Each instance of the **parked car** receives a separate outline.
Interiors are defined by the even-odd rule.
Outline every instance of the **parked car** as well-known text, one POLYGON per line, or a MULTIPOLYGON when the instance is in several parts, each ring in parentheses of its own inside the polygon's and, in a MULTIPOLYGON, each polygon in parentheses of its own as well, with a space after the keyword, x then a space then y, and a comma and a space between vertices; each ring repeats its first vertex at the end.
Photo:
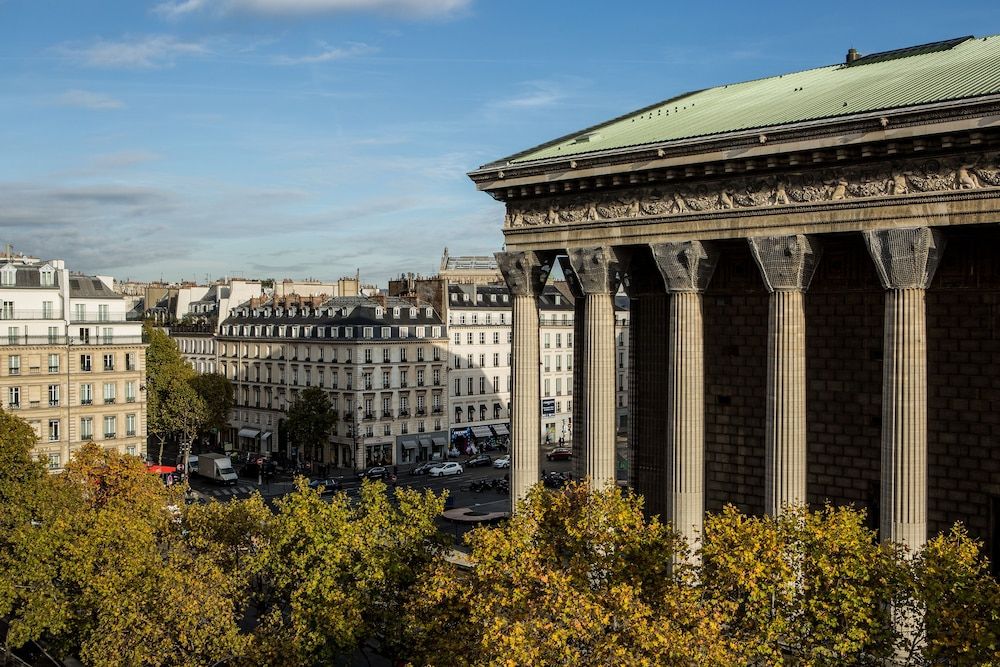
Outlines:
POLYGON ((440 461, 428 461, 417 466, 411 470, 411 475, 424 475, 429 473, 431 469, 439 465, 440 465, 440 461))
POLYGON ((323 487, 321 493, 333 493, 341 489, 341 485, 338 479, 330 478, 324 478, 322 479, 316 479, 309 482, 309 487, 312 489, 317 489, 323 487))
POLYGON ((493 467, 499 469, 510 468, 511 462, 510 455, 505 455, 495 459, 493 463, 493 467))
POLYGON ((542 479, 544 486, 550 488, 560 488, 569 483, 572 479, 571 475, 567 473, 563 473, 552 471, 543 474, 542 479))
POLYGON ((464 468, 457 462, 445 462, 436 466, 429 471, 429 475, 432 477, 447 476, 460 474, 464 472, 464 468))
POLYGON ((377 466, 368 469, 367 471, 362 471, 358 476, 364 479, 377 480, 387 479, 391 473, 385 466, 377 466))
POLYGON ((547 460, 551 461, 560 460, 570 460, 572 457, 572 450, 568 448, 556 448, 547 453, 546 456, 547 460))
POLYGON ((465 466, 470 467, 489 466, 493 460, 491 456, 483 453, 474 456, 470 458, 465 462, 465 466))

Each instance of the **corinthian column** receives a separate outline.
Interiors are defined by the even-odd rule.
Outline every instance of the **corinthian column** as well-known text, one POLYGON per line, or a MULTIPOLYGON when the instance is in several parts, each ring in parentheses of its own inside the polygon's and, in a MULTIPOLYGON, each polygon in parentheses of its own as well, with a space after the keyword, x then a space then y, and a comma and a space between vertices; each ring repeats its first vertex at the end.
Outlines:
POLYGON ((810 283, 821 252, 815 239, 804 235, 750 238, 749 245, 770 293, 768 327, 766 420, 765 427, 765 511, 772 516, 778 515, 786 505, 806 503, 807 480, 806 367, 804 294, 810 283))
POLYGON ((526 496, 528 491, 539 479, 540 388, 539 326, 537 299, 543 288, 550 268, 537 253, 530 251, 496 253, 496 259, 513 299, 512 389, 511 400, 511 459, 510 478, 512 510, 526 496))
MULTIPOLYGON (((583 400, 582 420, 586 423, 581 439, 582 451, 577 463, 577 472, 590 477, 594 489, 601 489, 615 484, 615 342, 613 298, 619 284, 619 273, 616 260, 610 249, 605 247, 570 250, 563 266, 565 274, 572 274, 575 287, 584 294, 583 339, 574 344, 583 345, 582 356, 583 368, 574 367, 574 378, 582 369, 583 395, 574 397, 574 401, 583 400)), ((575 422, 574 429, 575 435, 581 425, 575 422)))
POLYGON ((667 515, 674 528, 684 537, 693 549, 699 544, 702 531, 704 507, 704 357, 702 295, 709 283, 717 262, 717 252, 708 244, 697 241, 651 245, 652 252, 669 294, 666 393, 667 408, 666 457, 669 491, 669 507, 667 515))
POLYGON ((885 291, 881 457, 881 539, 906 545, 912 553, 924 546, 927 535, 927 395, 925 291, 930 285, 944 247, 944 238, 938 230, 925 228, 866 231, 864 235, 885 291))

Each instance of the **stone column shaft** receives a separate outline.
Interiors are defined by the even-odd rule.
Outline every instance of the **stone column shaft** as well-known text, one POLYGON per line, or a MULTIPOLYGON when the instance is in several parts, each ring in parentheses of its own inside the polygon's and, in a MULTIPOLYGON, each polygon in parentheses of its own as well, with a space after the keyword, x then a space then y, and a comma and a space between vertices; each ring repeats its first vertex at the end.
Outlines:
POLYGON ((515 295, 513 299, 513 340, 511 414, 512 437, 511 444, 511 497, 514 504, 524 498, 529 490, 539 479, 539 438, 541 421, 540 416, 539 321, 536 297, 532 295, 515 295))
POLYGON ((668 502, 668 513, 675 529, 683 535, 692 547, 699 543, 702 530, 704 507, 704 356, 701 293, 677 292, 670 296, 668 339, 667 410, 668 430, 666 434, 668 455, 667 468, 671 489, 668 502))
POLYGON ((584 395, 574 396, 574 403, 581 411, 574 425, 574 448, 579 447, 575 469, 578 476, 589 477, 594 489, 600 489, 615 484, 615 359, 614 294, 618 287, 618 268, 616 259, 608 247, 571 249, 562 267, 574 292, 578 295, 577 303, 583 302, 582 320, 579 307, 576 312, 577 320, 575 330, 584 336, 573 343, 579 348, 578 364, 574 369, 574 386, 580 377, 579 387, 584 395))
POLYGON ((880 533, 882 539, 906 545, 912 554, 922 548, 927 539, 927 386, 925 290, 929 287, 946 241, 939 231, 927 228, 870 231, 865 233, 865 238, 886 292, 884 326, 880 533))
POLYGON ((804 293, 812 279, 820 254, 820 247, 814 238, 803 235, 750 238, 749 245, 770 293, 768 325, 766 416, 765 427, 765 512, 776 517, 787 505, 807 503, 806 345, 806 329, 804 311, 804 293))
POLYGON ((805 503, 807 477, 806 412, 805 327, 803 293, 799 291, 781 291, 772 293, 769 306, 767 405, 765 432, 765 511, 775 517, 785 505, 805 503))
POLYGON ((585 472, 590 478, 595 490, 615 484, 615 388, 615 353, 613 296, 609 294, 593 293, 586 296, 584 325, 585 333, 583 354, 585 368, 584 410, 587 416, 587 425, 582 456, 585 472))
POLYGON ((882 539, 904 544, 915 550, 922 548, 927 536, 927 407, 925 289, 889 289, 885 298, 881 479, 881 508, 880 527, 882 539))
POLYGON ((539 322, 537 298, 544 286, 549 268, 536 253, 528 251, 496 253, 498 265, 510 290, 513 301, 512 385, 511 406, 511 459, 510 478, 512 510, 516 510, 518 504, 539 480, 540 402, 540 371, 539 322))

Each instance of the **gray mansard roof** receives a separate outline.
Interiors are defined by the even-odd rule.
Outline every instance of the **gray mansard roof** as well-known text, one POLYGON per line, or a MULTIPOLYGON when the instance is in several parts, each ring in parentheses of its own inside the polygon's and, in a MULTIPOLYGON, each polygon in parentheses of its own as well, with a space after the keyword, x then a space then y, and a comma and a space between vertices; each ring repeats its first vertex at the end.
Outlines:
POLYGON ((251 309, 248 303, 240 306, 222 322, 221 335, 238 335, 226 333, 228 325, 243 326, 289 326, 312 327, 310 335, 298 337, 311 338, 362 339, 364 327, 373 327, 372 339, 382 339, 382 327, 390 327, 390 338, 400 338, 399 327, 434 326, 441 327, 441 338, 445 335, 445 327, 441 317, 427 304, 416 305, 403 299, 388 297, 384 306, 379 302, 363 297, 334 297, 315 307, 298 305, 275 308, 272 301, 251 309), (348 336, 347 327, 353 327, 353 331, 348 336))

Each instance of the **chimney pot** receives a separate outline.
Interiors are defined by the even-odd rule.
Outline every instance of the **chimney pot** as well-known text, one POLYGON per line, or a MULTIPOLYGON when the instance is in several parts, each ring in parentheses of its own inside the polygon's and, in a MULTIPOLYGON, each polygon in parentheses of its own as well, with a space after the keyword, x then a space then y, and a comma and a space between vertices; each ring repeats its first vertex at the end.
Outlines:
POLYGON ((855 48, 851 47, 847 53, 845 63, 850 64, 860 58, 860 55, 855 48))

